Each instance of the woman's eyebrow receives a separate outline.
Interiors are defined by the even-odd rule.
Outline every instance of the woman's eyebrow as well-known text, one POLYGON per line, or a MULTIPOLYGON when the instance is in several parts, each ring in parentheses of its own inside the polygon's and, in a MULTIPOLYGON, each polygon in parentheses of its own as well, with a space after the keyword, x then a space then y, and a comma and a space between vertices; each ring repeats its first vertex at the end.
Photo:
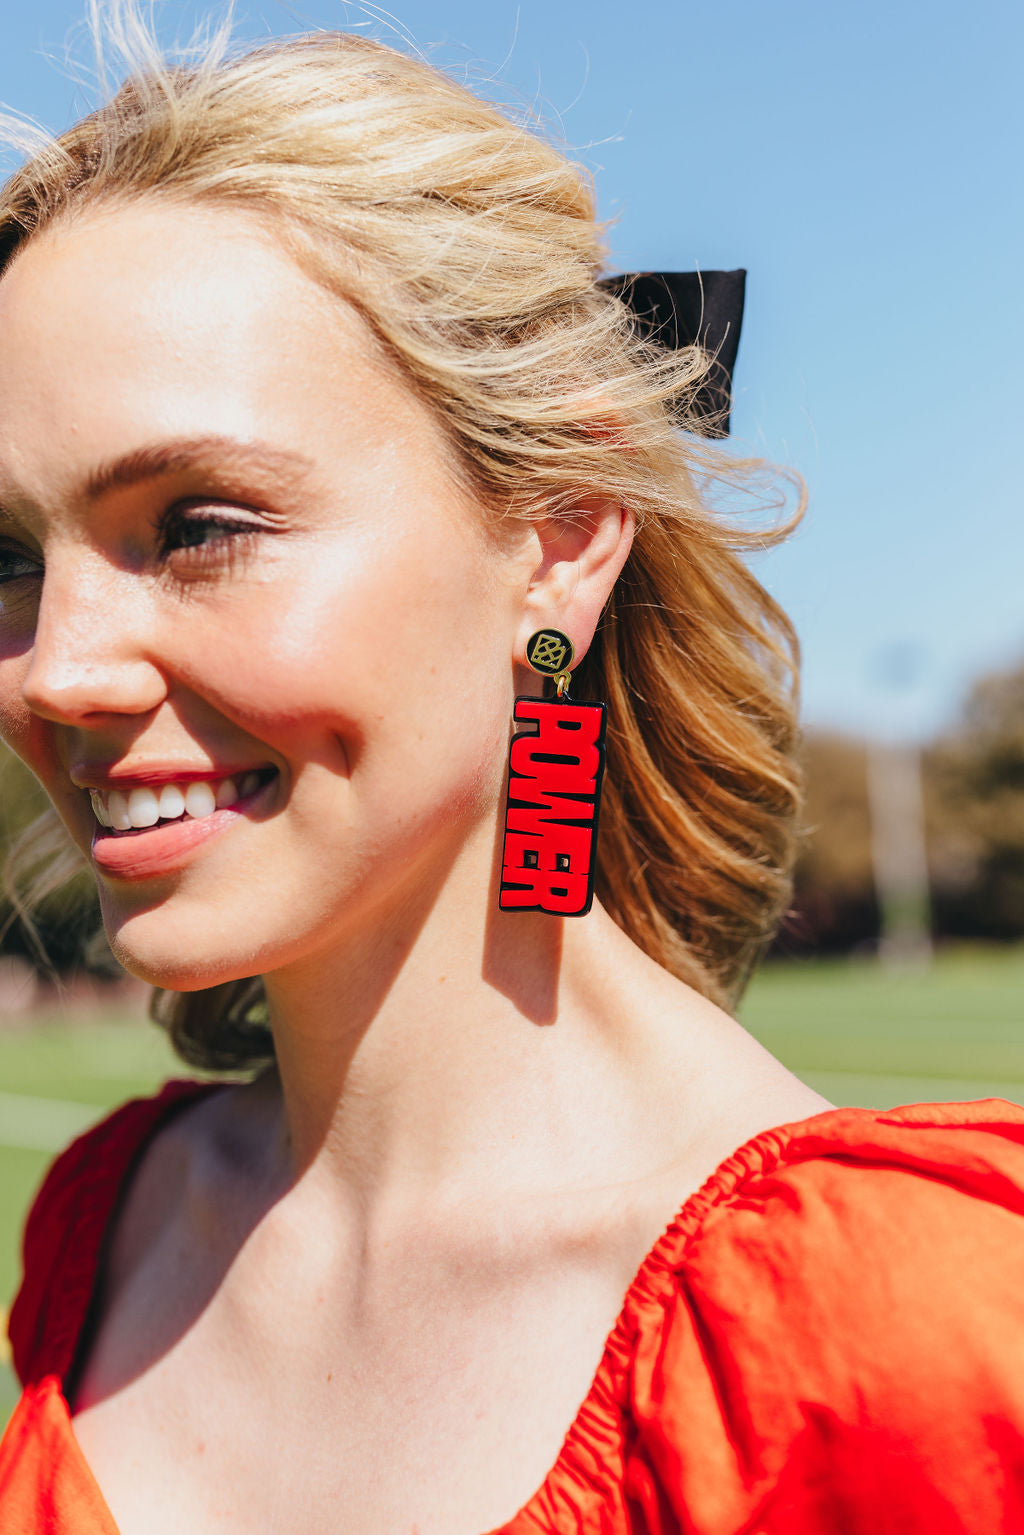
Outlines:
MULTIPOLYGON (((218 475, 226 484, 233 476, 259 475, 287 491, 298 489, 304 478, 316 468, 314 460, 299 452, 274 446, 259 440, 243 440, 224 435, 206 435, 199 437, 173 439, 143 446, 100 465, 87 475, 81 492, 87 501, 95 501, 113 489, 128 487, 151 479, 195 469, 218 475)), ((0 526, 20 528, 23 520, 0 500, 0 526)))
POLYGON ((144 446, 102 464, 87 476, 83 492, 88 500, 97 500, 112 489, 128 487, 148 479, 198 468, 229 473, 254 471, 292 484, 315 468, 314 460, 293 450, 276 447, 258 440, 246 441, 223 435, 206 435, 201 437, 174 439, 144 446))

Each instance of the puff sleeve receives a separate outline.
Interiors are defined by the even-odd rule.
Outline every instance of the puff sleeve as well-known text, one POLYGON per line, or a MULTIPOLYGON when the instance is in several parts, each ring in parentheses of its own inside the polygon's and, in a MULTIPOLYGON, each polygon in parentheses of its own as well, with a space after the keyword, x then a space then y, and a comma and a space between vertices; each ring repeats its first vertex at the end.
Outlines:
POLYGON ((661 1278, 639 1299, 625 1402, 624 1527, 660 1535, 888 1535, 985 1535, 1024 1530, 1024 1112, 993 1099, 980 1104, 919 1106, 883 1114, 848 1109, 758 1139, 724 1166, 665 1248, 661 1278))

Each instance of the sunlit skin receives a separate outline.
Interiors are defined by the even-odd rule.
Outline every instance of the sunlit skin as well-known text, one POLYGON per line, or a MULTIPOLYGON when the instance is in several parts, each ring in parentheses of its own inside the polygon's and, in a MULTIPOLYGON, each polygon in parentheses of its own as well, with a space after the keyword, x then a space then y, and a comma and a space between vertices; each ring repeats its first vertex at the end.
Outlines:
POLYGON ((190 1109, 149 1148, 117 1225, 100 1324, 74 1402, 76 1433, 123 1532, 345 1529, 346 1535, 476 1535, 510 1517, 543 1479, 590 1381, 632 1273, 683 1199, 748 1135, 826 1107, 721 1013, 647 959, 598 906, 581 920, 498 912, 496 860, 513 697, 542 689, 522 663, 531 632, 555 624, 584 652, 630 546, 631 522, 617 505, 582 502, 570 524, 492 526, 435 414, 382 355, 361 316, 300 271, 243 212, 142 203, 87 215, 33 238, 0 282, 0 551, 0 692, 0 734, 38 776, 86 859, 96 830, 83 764, 275 765, 279 775, 261 802, 168 873, 142 878, 96 873, 107 936, 124 967, 150 983, 186 991, 261 973, 269 996, 279 1070, 190 1109), (129 453, 203 438, 209 444, 195 466, 86 495, 88 477, 129 453), (245 468, 227 442, 270 449, 276 470, 245 468), (247 533, 188 523, 217 514, 247 533))

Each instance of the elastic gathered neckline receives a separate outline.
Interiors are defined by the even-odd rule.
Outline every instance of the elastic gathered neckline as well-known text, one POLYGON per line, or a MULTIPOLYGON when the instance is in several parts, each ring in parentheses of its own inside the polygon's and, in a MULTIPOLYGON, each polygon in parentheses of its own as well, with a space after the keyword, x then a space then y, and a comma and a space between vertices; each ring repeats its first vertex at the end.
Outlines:
MULTIPOLYGON (((545 1511, 561 1501, 562 1483, 577 1490, 586 1483, 598 1494, 606 1447, 618 1443, 629 1411, 629 1380, 635 1345, 645 1323, 667 1308, 677 1273, 712 1212, 738 1197, 750 1181, 770 1173, 783 1162, 822 1154, 843 1155, 844 1144, 836 1129, 865 1122, 923 1126, 970 1122, 975 1105, 915 1105, 886 1111, 841 1107, 759 1132, 723 1160, 698 1189, 689 1195, 646 1254, 628 1288, 589 1387, 565 1435, 557 1457, 538 1488, 512 1518, 485 1535, 520 1535, 550 1527, 542 1522, 545 1511)), ((231 1084, 172 1078, 153 1098, 132 1100, 116 1113, 126 1116, 120 1130, 100 1145, 67 1244, 59 1318, 50 1335, 41 1371, 31 1372, 37 1389, 55 1378, 66 1413, 69 1433, 76 1446, 66 1385, 82 1346, 102 1262, 104 1242, 134 1174, 153 1137, 188 1103, 231 1084), (142 1133, 133 1133, 134 1118, 143 1120, 142 1133)), ((609 1492, 614 1489, 614 1473, 608 1469, 609 1492)))

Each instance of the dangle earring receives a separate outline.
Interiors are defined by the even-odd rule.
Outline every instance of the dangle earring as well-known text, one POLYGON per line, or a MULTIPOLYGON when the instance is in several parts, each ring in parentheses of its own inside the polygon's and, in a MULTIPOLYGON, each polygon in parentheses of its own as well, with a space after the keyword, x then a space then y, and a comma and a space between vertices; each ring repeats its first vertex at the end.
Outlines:
POLYGON ((530 669, 554 681, 554 699, 516 697, 513 719, 525 727, 511 738, 499 907, 503 910, 537 910, 564 916, 586 914, 592 905, 599 803, 605 753, 605 704, 598 702, 579 702, 569 698, 570 667, 574 652, 570 639, 558 630, 544 629, 531 636, 525 654, 530 669))

